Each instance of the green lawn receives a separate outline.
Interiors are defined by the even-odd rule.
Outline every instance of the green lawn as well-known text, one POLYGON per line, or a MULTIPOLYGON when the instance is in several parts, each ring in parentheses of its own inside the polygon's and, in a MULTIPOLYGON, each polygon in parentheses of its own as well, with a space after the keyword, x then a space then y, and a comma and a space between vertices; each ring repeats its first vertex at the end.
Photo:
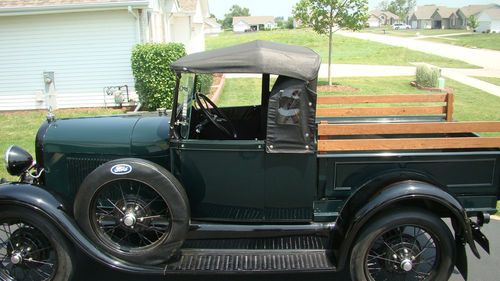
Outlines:
MULTIPOLYGON (((474 88, 467 86, 456 81, 447 79, 446 83, 448 87, 452 88, 455 94, 454 113, 454 118, 461 121, 485 121, 487 120, 500 121, 500 98, 474 88)), ((344 95, 368 95, 401 94, 427 93, 427 91, 419 90, 409 85, 409 83, 414 77, 355 77, 353 78, 339 78, 334 80, 336 83, 356 88, 359 91, 351 92, 341 92, 319 93, 321 95, 333 94, 344 95)), ((224 89, 218 104, 224 106, 260 104, 260 79, 256 78, 232 78, 226 80, 224 89)), ((326 80, 320 80, 320 84, 325 84, 326 80)))
MULTIPOLYGON (((334 43, 333 54, 333 63, 344 64, 396 65, 411 65, 412 62, 424 62, 442 67, 474 68, 475 66, 459 61, 415 51, 400 47, 391 46, 371 41, 347 37, 335 34, 333 38, 334 43)), ((283 30, 267 31, 239 34, 228 32, 221 33, 219 36, 206 38, 206 46, 208 50, 234 45, 259 39, 308 47, 316 51, 321 55, 323 63, 327 63, 328 59, 328 40, 327 36, 319 35, 310 30, 304 29, 296 29, 294 30, 283 30)))
POLYGON ((459 35, 451 37, 446 38, 428 38, 424 40, 431 40, 429 41, 444 43, 461 46, 472 48, 483 48, 487 49, 500 50, 500 34, 498 33, 492 34, 472 33, 468 35, 459 35))
POLYGON ((470 31, 459 29, 417 29, 395 30, 390 26, 385 26, 387 27, 371 28, 366 28, 361 31, 367 33, 382 34, 401 37, 416 37, 420 35, 423 36, 428 36, 448 34, 461 33, 465 33, 470 31))
MULTIPOLYGON (((16 144, 29 151, 35 157, 35 138, 37 131, 41 124, 45 121, 46 111, 22 111, 20 112, 0 112, 0 126, 3 130, 0 136, 0 151, 1 155, 0 162, 4 162, 4 151, 12 144, 16 144)), ((122 110, 110 109, 99 109, 82 109, 62 110, 54 111, 57 118, 77 117, 119 114, 124 112, 122 110)), ((0 178, 4 177, 12 180, 16 179, 9 176, 2 164, 0 167, 0 178)))
POLYGON ((474 78, 493 84, 500 86, 500 77, 474 77, 474 78))

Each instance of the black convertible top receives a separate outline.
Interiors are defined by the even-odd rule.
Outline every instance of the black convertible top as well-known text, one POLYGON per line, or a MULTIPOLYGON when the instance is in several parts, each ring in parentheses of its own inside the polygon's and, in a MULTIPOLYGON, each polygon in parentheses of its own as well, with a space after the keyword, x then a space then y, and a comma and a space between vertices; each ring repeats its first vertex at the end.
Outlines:
POLYGON ((320 56, 315 52, 309 48, 265 41, 257 40, 233 46, 214 50, 191 54, 181 58, 171 65, 172 69, 179 72, 183 71, 199 73, 260 73, 282 75, 306 81, 316 80, 321 62, 320 56))

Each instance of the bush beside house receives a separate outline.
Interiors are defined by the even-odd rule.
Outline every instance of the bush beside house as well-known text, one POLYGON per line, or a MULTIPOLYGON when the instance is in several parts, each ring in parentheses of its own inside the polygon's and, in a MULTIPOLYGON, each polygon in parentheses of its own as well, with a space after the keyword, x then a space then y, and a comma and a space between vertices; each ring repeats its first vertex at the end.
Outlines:
POLYGON ((135 87, 140 101, 145 108, 149 110, 155 110, 159 108, 170 108, 172 104, 172 100, 176 83, 176 74, 170 69, 170 64, 186 54, 184 45, 177 43, 148 43, 144 44, 139 44, 135 46, 132 52, 132 70, 135 80, 135 87))

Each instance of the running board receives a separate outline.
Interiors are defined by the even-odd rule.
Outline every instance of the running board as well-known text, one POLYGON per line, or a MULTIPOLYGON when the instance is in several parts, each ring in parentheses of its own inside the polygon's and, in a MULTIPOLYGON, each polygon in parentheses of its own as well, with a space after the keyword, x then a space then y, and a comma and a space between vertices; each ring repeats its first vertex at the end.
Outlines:
POLYGON ((192 249, 181 250, 179 255, 165 267, 164 274, 181 273, 252 273, 291 272, 312 272, 335 271, 335 267, 328 257, 327 251, 322 250, 238 250, 192 249))

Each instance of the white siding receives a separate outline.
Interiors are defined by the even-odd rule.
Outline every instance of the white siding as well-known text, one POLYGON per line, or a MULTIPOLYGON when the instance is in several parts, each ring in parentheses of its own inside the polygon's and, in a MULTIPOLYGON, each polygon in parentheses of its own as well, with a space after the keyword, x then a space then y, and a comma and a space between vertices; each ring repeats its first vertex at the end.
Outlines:
MULTIPOLYGON (((139 40, 135 18, 125 10, 72 13, 6 17, 0 17, 0 110, 31 109, 46 108, 40 93, 44 88, 43 71, 55 71, 55 84, 57 92, 57 107, 80 107, 103 106, 103 87, 127 84, 133 92, 134 82, 130 66, 131 49, 139 40)), ((108 102, 112 103, 113 98, 109 97, 108 102)))

